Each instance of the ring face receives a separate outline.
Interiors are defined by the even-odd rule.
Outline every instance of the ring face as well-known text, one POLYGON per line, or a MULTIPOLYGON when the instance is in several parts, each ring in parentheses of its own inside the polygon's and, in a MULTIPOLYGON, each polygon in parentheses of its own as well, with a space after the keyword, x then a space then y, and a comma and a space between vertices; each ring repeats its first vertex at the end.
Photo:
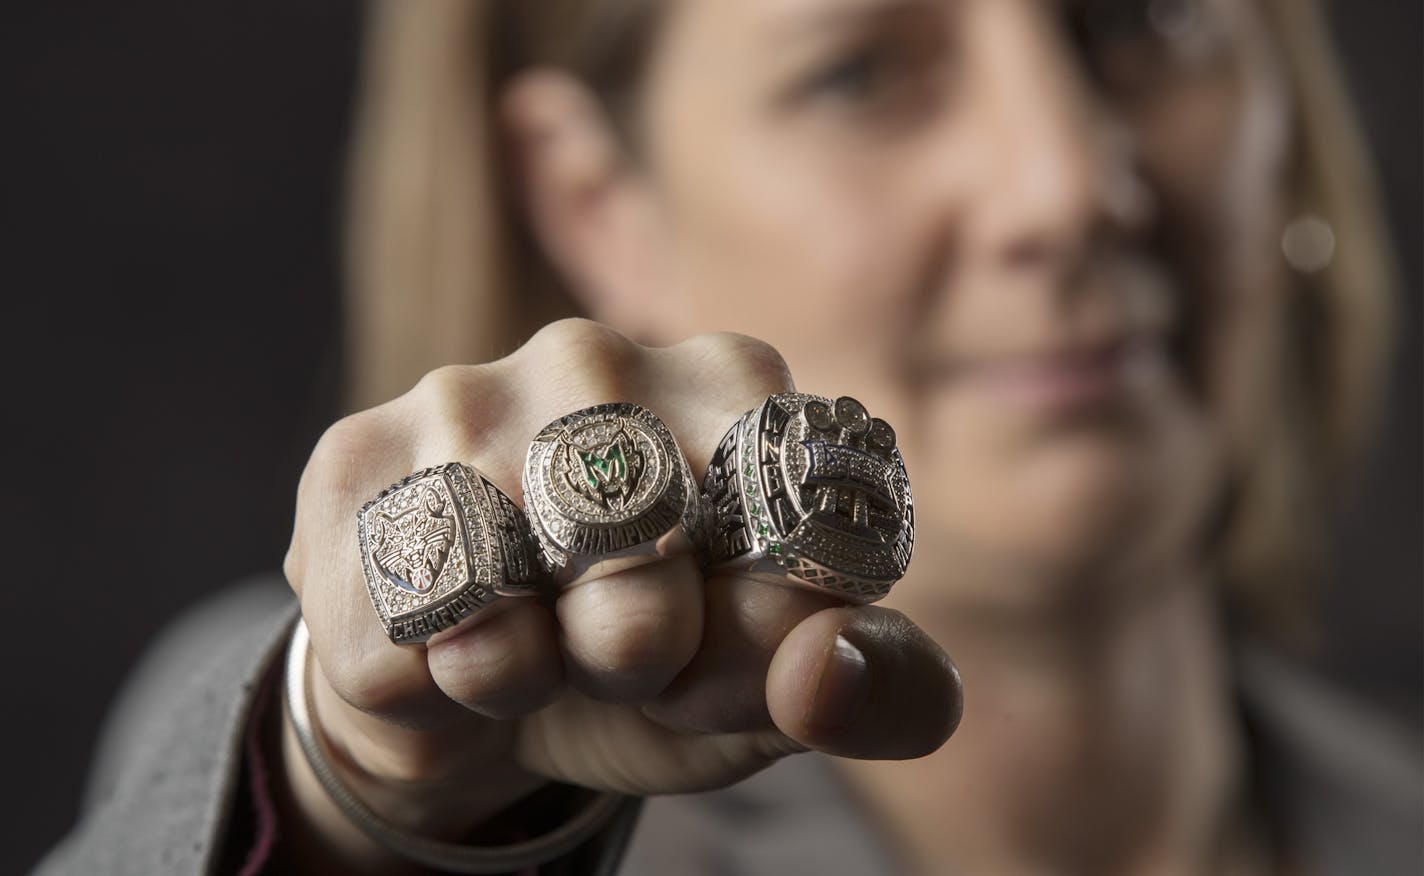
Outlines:
POLYGON ((738 420, 716 450, 702 488, 714 515, 709 547, 714 562, 736 561, 754 570, 784 573, 801 582, 862 603, 882 598, 907 569, 914 538, 913 503, 909 480, 891 428, 882 420, 871 418, 863 405, 848 396, 834 400, 787 392, 773 396, 738 420))
POLYGON ((667 427, 647 409, 629 403, 609 403, 574 412, 546 426, 531 442, 523 474, 524 495, 545 567, 551 572, 563 569, 577 557, 591 558, 624 553, 663 536, 693 515, 696 503, 683 457, 667 427))
POLYGON ((416 472, 388 488, 362 508, 358 516, 358 534, 365 578, 371 600, 390 638, 397 643, 420 642, 467 617, 500 596, 533 594, 533 570, 528 553, 528 524, 515 504, 475 469, 460 463, 450 463, 416 472))

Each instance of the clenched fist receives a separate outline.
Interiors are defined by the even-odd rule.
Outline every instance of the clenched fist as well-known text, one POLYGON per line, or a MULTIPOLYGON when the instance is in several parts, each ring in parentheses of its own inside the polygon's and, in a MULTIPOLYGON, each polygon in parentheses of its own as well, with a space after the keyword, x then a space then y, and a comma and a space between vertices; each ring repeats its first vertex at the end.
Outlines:
MULTIPOLYGON (((903 759, 927 754, 943 743, 958 722, 961 702, 957 673, 943 651, 901 613, 873 606, 848 606, 820 593, 718 570, 705 573, 690 550, 576 580, 551 598, 504 598, 421 645, 394 645, 368 601, 356 534, 357 510, 380 490, 414 470, 451 461, 469 462, 518 502, 521 469, 530 440, 542 426, 572 411, 605 402, 633 402, 658 413, 699 474, 732 421, 771 394, 793 389, 784 361, 770 346, 740 335, 710 333, 667 348, 645 348, 594 322, 570 320, 550 324, 510 357, 486 365, 445 367, 431 373, 403 397, 335 423, 313 452, 299 487, 294 535, 284 567, 309 629, 316 665, 311 678, 315 721, 330 745, 344 779, 379 815, 408 829, 436 836, 456 836, 550 780, 641 795, 711 789, 731 783, 805 748, 854 758, 903 759)), ((287 727, 284 749, 294 804, 315 832, 336 848, 358 842, 310 781, 287 727)))

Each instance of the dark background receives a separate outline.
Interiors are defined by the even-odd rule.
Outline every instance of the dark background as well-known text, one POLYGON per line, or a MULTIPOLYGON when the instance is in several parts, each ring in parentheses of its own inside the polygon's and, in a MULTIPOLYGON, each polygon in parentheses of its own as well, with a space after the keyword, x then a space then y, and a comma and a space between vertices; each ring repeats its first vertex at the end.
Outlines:
MULTIPOLYGON (((0 316, 6 473, 0 479, 0 548, 12 601, 3 638, 4 819, 0 821, 0 873, 25 869, 71 825, 94 737, 115 689, 155 629, 178 610, 241 576, 278 569, 289 534, 294 486, 309 447, 337 413, 340 350, 337 239, 343 144, 349 123, 360 27, 357 2, 140 0, 50 3, 11 3, 0 39, 0 316)), ((1380 166, 1406 284, 1393 404, 1384 438, 1339 529, 1339 562, 1327 600, 1325 640, 1315 660, 1325 671, 1419 727, 1424 670, 1420 621, 1424 616, 1424 431, 1421 427, 1421 41, 1424 17, 1416 0, 1335 1, 1331 9, 1363 120, 1380 166)))

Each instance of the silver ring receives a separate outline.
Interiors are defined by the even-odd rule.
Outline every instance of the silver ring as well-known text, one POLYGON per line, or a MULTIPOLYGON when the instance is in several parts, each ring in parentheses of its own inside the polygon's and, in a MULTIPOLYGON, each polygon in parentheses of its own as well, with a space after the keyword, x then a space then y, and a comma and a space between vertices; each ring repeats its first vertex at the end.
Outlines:
POLYGON ((863 405, 851 397, 828 398, 794 393, 775 394, 737 420, 715 451, 702 486, 711 519, 707 537, 710 560, 829 592, 852 602, 872 602, 885 596, 908 567, 914 539, 913 501, 909 481, 892 428, 882 420, 870 417, 863 405))
POLYGON ((690 552, 701 542, 701 504, 686 462, 670 431, 655 414, 637 404, 607 403, 576 411, 546 426, 531 442, 523 471, 524 496, 543 566, 563 585, 596 574, 604 574, 621 565, 626 558, 690 552))
POLYGON ((529 530, 527 519, 514 502, 474 467, 454 462, 417 471, 382 491, 358 513, 358 534, 365 580, 374 607, 390 639, 400 645, 425 641, 437 632, 453 626, 500 596, 536 595, 536 572, 529 555, 529 530))

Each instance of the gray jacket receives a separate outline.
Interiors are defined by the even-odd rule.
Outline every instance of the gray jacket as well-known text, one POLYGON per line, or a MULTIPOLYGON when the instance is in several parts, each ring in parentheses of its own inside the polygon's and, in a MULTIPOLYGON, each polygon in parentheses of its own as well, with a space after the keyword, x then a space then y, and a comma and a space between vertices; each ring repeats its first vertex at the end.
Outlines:
MULTIPOLYGON (((38 874, 191 874, 215 872, 237 801, 246 802, 242 765, 243 735, 261 680, 280 655, 296 611, 290 593, 278 579, 263 579, 231 590, 190 612, 161 635, 129 680, 107 723, 76 827, 38 866, 38 874)), ((1255 738, 1260 790, 1283 838, 1299 852, 1310 876, 1386 876, 1424 873, 1424 809, 1420 786, 1424 770, 1418 744, 1323 686, 1264 653, 1248 652, 1238 660, 1243 714, 1255 738)), ((814 754, 792 757, 738 785, 713 793, 655 798, 646 804, 619 871, 628 876, 727 876, 731 874, 871 876, 898 872, 895 860, 825 760, 814 754)))

